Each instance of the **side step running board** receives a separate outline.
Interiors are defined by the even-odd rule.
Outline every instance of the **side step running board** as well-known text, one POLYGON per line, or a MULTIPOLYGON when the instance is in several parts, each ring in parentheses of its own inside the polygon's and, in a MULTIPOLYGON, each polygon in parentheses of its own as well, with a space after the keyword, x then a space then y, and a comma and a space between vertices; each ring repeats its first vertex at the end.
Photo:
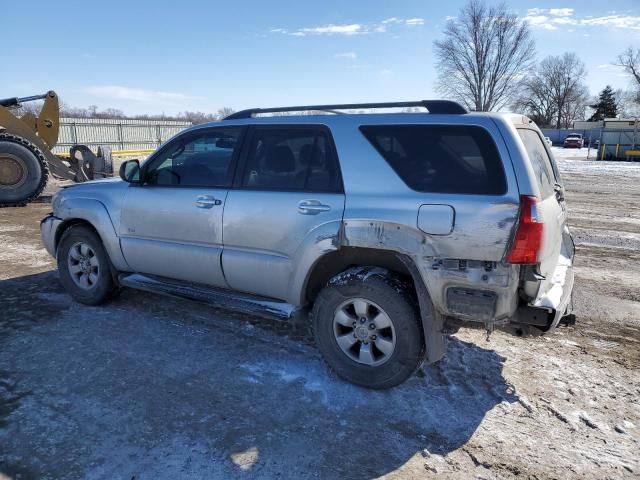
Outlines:
POLYGON ((179 284, 175 282, 154 277, 150 277, 140 274, 120 274, 119 281, 122 286, 153 293, 193 300, 209 304, 216 307, 232 310, 238 312, 267 318, 287 321, 299 318, 304 309, 287 303, 263 297, 254 296, 219 288, 188 284, 179 284))

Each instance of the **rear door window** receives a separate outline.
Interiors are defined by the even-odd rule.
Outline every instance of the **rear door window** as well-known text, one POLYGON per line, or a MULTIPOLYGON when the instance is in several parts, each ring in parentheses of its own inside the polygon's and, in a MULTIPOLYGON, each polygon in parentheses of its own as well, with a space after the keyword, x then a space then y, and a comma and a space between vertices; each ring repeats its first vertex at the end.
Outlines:
POLYGON ((507 185, 501 159, 496 146, 489 133, 481 127, 464 125, 372 125, 359 127, 363 134, 385 159, 399 176, 411 189, 422 192, 475 194, 484 195, 501 195, 506 193, 507 185))
POLYGON ((252 189, 321 192, 342 192, 341 178, 332 143, 325 128, 318 126, 303 127, 261 126, 255 128, 251 140, 246 164, 242 178, 242 187, 252 189))
POLYGON ((554 188, 557 181, 553 162, 549 155, 539 134, 535 130, 520 128, 518 133, 523 143, 533 169, 536 180, 544 198, 554 194, 554 188))

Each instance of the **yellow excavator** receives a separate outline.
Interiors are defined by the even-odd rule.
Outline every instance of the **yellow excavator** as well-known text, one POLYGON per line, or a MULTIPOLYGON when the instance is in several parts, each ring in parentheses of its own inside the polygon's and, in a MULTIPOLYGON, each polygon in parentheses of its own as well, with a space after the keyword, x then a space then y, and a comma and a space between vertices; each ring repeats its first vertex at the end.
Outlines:
POLYGON ((21 206, 36 199, 43 191, 50 175, 56 178, 79 182, 112 176, 113 168, 110 148, 99 146, 96 155, 85 145, 75 145, 71 147, 68 158, 55 155, 52 151, 58 140, 59 130, 59 98, 53 90, 44 94, 20 98, 0 99, 0 207, 21 206), (25 113, 19 117, 15 112, 23 103, 42 100, 43 104, 39 114, 25 113))

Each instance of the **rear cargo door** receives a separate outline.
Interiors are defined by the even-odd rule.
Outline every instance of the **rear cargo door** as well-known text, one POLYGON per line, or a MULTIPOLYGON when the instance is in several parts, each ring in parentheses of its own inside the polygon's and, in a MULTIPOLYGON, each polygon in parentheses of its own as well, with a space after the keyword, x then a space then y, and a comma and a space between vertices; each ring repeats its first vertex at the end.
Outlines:
POLYGON ((542 249, 539 256, 541 275, 545 277, 541 282, 537 297, 544 295, 550 288, 556 268, 562 261, 560 256, 567 246, 563 249, 563 243, 566 239, 567 235, 565 231, 567 215, 563 187, 554 160, 545 146, 543 138, 536 129, 528 128, 518 128, 518 133, 522 141, 532 166, 536 182, 539 188, 541 197, 537 212, 544 224, 542 249))

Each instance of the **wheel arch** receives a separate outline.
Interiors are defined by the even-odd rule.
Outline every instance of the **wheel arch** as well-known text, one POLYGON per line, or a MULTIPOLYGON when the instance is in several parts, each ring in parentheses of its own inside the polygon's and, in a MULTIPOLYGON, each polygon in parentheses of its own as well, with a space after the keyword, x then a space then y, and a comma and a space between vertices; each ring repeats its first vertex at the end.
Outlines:
POLYGON ((101 240, 107 254, 113 267, 118 271, 129 271, 130 269, 124 257, 120 248, 120 243, 115 228, 106 208, 103 203, 95 199, 79 198, 69 198, 63 200, 59 208, 59 216, 63 221, 56 232, 54 247, 57 252, 58 243, 64 232, 74 225, 83 224, 90 226, 97 234, 101 240))
POLYGON ((337 250, 324 254, 316 260, 306 277, 302 287, 303 303, 312 303, 322 288, 335 276, 351 268, 368 266, 384 268, 400 276, 410 279, 411 275, 405 264, 399 258, 399 254, 389 250, 369 248, 344 246, 337 250))
POLYGON ((325 254, 315 262, 302 287, 304 294, 305 303, 312 303, 322 288, 326 286, 330 280, 344 271, 357 267, 377 267, 385 269, 403 279, 413 290, 409 293, 413 295, 418 305, 424 336, 427 361, 432 363, 441 359, 446 351, 446 338, 442 331, 444 326, 443 317, 435 308, 427 287, 413 259, 408 255, 388 250, 358 247, 343 247, 335 251, 325 254))
POLYGON ((57 255, 57 250, 61 239, 64 234, 71 228, 75 226, 86 226, 92 230, 102 239, 99 233, 91 223, 84 219, 80 218, 71 218, 62 221, 58 227, 55 233, 54 242, 54 250, 57 255))

